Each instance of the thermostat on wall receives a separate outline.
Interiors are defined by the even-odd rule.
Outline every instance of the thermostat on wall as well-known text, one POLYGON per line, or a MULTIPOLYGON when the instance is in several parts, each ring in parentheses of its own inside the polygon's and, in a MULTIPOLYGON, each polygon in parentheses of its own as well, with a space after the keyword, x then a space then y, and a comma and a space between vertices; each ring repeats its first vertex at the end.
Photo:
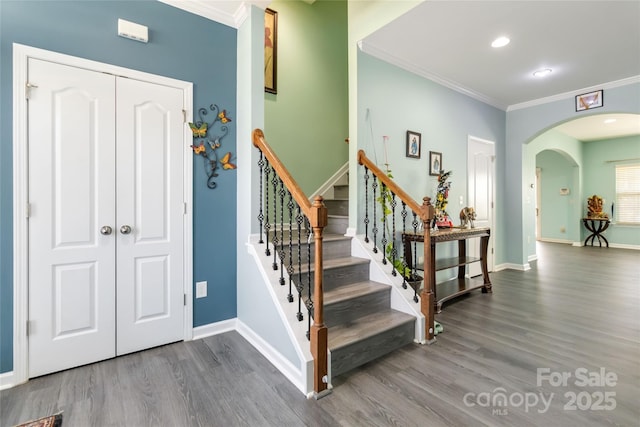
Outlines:
POLYGON ((146 43, 148 42, 148 27, 128 21, 122 19, 118 19, 118 34, 119 36, 146 43))

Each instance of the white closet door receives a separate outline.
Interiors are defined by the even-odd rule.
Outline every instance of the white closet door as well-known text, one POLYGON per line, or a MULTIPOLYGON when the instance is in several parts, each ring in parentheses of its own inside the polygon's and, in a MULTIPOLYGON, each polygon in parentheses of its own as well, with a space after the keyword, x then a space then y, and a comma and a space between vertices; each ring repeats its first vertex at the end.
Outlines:
POLYGON ((113 357, 115 353, 115 234, 100 234, 101 227, 115 228, 115 172, 114 168, 115 142, 114 96, 115 80, 113 76, 30 58, 28 64, 29 82, 36 86, 31 89, 28 107, 29 205, 29 377, 36 376, 113 357))
POLYGON ((183 193, 183 92, 175 88, 129 79, 117 79, 117 235, 117 351, 118 355, 183 339, 183 267, 183 222, 184 218, 183 193))

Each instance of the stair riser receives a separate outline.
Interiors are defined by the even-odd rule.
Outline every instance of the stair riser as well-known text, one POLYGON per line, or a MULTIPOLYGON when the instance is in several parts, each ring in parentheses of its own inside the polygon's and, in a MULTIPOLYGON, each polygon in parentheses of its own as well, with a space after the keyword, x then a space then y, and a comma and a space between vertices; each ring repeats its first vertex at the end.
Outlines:
POLYGON ((329 327, 343 323, 352 322, 353 320, 366 315, 384 311, 389 309, 390 305, 390 287, 386 290, 359 296, 346 300, 330 304, 325 304, 324 309, 324 314, 325 324, 329 327))
POLYGON ((348 200, 336 200, 328 199, 323 201, 327 209, 328 214, 333 215, 343 215, 347 216, 349 213, 349 204, 348 200))
MULTIPOLYGON (((346 239, 344 240, 327 240, 323 242, 323 259, 325 260, 336 259, 350 256, 351 248, 351 241, 346 239)), ((301 264, 306 265, 309 259, 309 253, 308 249, 311 245, 311 262, 314 262, 315 258, 315 248, 314 244, 309 245, 305 242, 299 248, 296 241, 292 247, 291 255, 294 265, 297 265, 298 261, 298 254, 300 251, 301 264)), ((285 258, 283 258, 287 264, 289 260, 288 239, 285 243, 285 251, 278 250, 279 254, 285 258)))
MULTIPOLYGON (((324 291, 332 290, 340 286, 363 281, 368 280, 369 276, 369 265, 365 262, 364 264, 350 265, 333 268, 329 269, 325 269, 323 279, 323 287, 324 291)), ((308 280, 308 272, 302 273, 302 283, 305 288, 305 293, 308 280)), ((311 286, 313 287, 315 282, 314 279, 313 272, 311 272, 311 286)), ((298 281, 298 275, 294 273, 294 282, 298 281)))
POLYGON ((415 322, 411 321, 389 330, 364 340, 359 341, 339 349, 331 349, 331 373, 333 378, 344 373, 406 345, 412 341, 414 337, 414 330, 415 322))
POLYGON ((328 217, 328 223, 324 230, 325 233, 334 234, 344 235, 345 234, 349 224, 348 217, 344 216, 344 217, 328 217))
POLYGON ((339 199, 348 199, 349 197, 349 185, 347 184, 345 185, 334 185, 333 189, 334 193, 334 198, 339 199))

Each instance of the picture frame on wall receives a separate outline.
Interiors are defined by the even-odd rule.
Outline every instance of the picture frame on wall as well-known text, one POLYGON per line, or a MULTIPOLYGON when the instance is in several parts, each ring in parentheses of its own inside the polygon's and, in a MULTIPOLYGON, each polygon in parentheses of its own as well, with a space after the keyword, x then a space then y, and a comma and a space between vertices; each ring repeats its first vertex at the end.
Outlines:
POLYGON ((603 90, 596 91, 576 96, 576 112, 579 111, 601 107, 603 106, 603 90))
POLYGON ((265 9, 265 25, 264 68, 265 92, 275 94, 277 94, 277 12, 269 8, 265 9))
POLYGON ((430 151, 429 154, 429 175, 434 176, 440 175, 441 171, 443 171, 442 160, 442 153, 438 152, 430 151))
POLYGON ((408 130, 406 134, 406 157, 415 158, 419 159, 421 156, 421 133, 416 132, 408 130))

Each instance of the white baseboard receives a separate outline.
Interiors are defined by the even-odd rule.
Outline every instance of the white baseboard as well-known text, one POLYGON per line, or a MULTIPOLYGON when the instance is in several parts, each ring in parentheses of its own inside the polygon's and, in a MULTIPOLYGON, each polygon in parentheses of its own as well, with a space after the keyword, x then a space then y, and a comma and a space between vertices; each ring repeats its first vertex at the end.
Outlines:
POLYGON ((537 254, 533 254, 528 256, 528 262, 530 262, 537 261, 538 259, 538 258, 537 254))
POLYGON ((615 243, 611 243, 610 242, 609 247, 614 248, 626 249, 635 250, 640 250, 640 245, 621 244, 615 243))
POLYGON ((565 239, 547 238, 539 238, 538 241, 543 242, 554 243, 569 244, 573 244, 574 242, 570 240, 565 239))
POLYGON ((581 247, 583 246, 583 242, 581 241, 577 242, 573 242, 572 246, 575 247, 581 247))
POLYGON ((531 267, 529 263, 523 264, 522 265, 513 263, 503 263, 495 266, 493 271, 498 272, 496 271, 501 271, 507 269, 511 269, 521 271, 527 271, 531 269, 531 267))
POLYGON ((349 227, 346 231, 345 236, 351 237, 355 237, 356 235, 356 228, 349 227))
POLYGON ((14 386, 15 378, 14 380, 14 375, 13 370, 9 372, 1 373, 0 376, 0 390, 2 390, 10 388, 14 386))
POLYGON ((193 340, 200 339, 207 337, 231 331, 237 330, 237 325, 238 321, 236 317, 232 319, 230 319, 193 328, 193 340))
MULTIPOLYGON (((303 372, 300 368, 295 367, 291 362, 283 356, 261 337, 245 324, 241 321, 237 319, 237 332, 251 344, 291 382, 304 394, 308 395, 310 391, 306 389, 308 382, 307 372, 303 372)), ((311 383, 311 391, 314 389, 311 383)), ((311 369, 313 362, 311 360, 311 369)))

